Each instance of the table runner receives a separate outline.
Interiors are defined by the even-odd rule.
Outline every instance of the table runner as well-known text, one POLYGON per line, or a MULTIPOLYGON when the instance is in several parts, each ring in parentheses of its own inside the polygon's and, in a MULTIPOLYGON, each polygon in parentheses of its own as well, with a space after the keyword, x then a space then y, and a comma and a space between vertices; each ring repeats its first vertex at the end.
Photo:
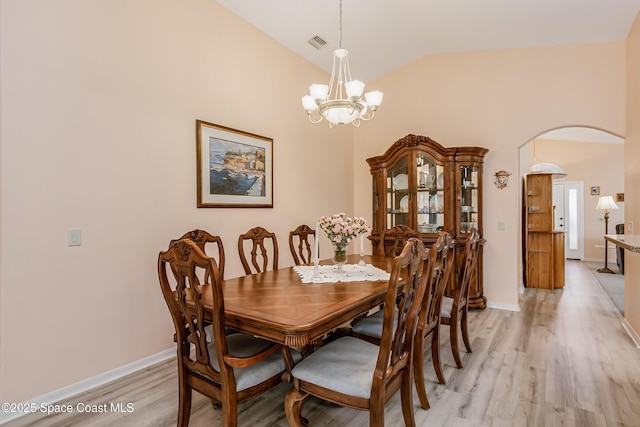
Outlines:
POLYGON ((368 281, 389 280, 390 276, 389 273, 370 264, 364 266, 360 266, 356 264, 346 264, 342 266, 342 270, 338 270, 334 265, 322 265, 318 266, 318 272, 314 278, 314 266, 307 265, 303 266, 294 266, 294 271, 301 277, 302 283, 330 283, 345 282, 368 281))

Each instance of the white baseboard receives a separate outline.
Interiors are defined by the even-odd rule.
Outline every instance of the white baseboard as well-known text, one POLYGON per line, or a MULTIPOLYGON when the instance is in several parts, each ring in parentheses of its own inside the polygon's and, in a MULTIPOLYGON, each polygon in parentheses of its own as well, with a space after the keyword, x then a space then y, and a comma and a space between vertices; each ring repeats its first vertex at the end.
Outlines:
POLYGON ((515 305, 499 303, 487 302, 487 307, 497 309, 509 311, 519 312, 521 311, 519 305, 515 305))
POLYGON ((622 324, 623 327, 626 331, 636 346, 636 347, 640 349, 640 337, 638 334, 628 322, 626 319, 623 319, 622 324))
MULTIPOLYGON (((82 393, 147 367, 166 360, 176 356, 176 347, 161 352, 92 377, 40 396, 23 403, 28 404, 34 404, 38 409, 43 404, 47 405, 52 404, 82 393)), ((0 413, 0 425, 20 417, 28 413, 3 413, 0 413)))

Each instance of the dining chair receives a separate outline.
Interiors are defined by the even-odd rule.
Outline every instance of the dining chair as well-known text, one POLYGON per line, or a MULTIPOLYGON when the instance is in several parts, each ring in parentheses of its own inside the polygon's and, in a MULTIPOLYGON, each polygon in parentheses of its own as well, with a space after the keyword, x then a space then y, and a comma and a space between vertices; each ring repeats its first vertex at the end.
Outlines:
POLYGON ((384 256, 396 256, 400 254, 408 239, 412 237, 420 238, 421 234, 417 231, 405 225, 399 224, 382 231, 379 242, 375 249, 375 255, 384 256))
POLYGON ((224 279, 225 263, 225 255, 222 240, 219 236, 214 236, 206 231, 198 229, 194 229, 184 234, 178 239, 173 240, 169 243, 172 243, 177 240, 188 239, 192 241, 207 255, 212 256, 206 249, 207 246, 215 246, 217 254, 216 260, 222 281, 224 279))
MULTIPOLYGON (((429 405, 424 384, 424 352, 426 344, 431 346, 432 360, 436 374, 440 383, 446 383, 442 370, 439 349, 439 323, 442 300, 454 261, 454 241, 447 232, 440 232, 436 241, 429 250, 429 262, 423 270, 422 279, 427 281, 425 297, 422 303, 416 334, 416 341, 414 345, 414 379, 422 407, 427 409, 429 405)), ((351 335, 378 345, 381 341, 383 320, 388 310, 384 308, 370 316, 360 320, 354 324, 351 330, 351 335)))
POLYGON ((310 240, 311 235, 315 240, 315 230, 314 230, 305 224, 299 226, 294 230, 289 232, 289 245, 294 261, 295 265, 303 265, 312 262, 312 246, 310 240))
POLYGON ((440 316, 443 297, 455 260, 455 244, 450 234, 446 232, 440 232, 437 240, 430 249, 429 257, 430 259, 429 268, 426 273, 430 281, 429 292, 426 299, 423 303, 418 319, 415 341, 414 363, 414 378, 416 389, 422 408, 426 409, 430 408, 425 387, 424 364, 424 352, 425 346, 430 345, 433 365, 438 379, 441 384, 447 384, 441 366, 439 337, 440 325, 440 316))
POLYGON ((294 363, 302 358, 300 354, 278 344, 240 333, 225 335, 225 317, 224 300, 220 272, 213 258, 206 256, 196 243, 187 239, 172 242, 167 251, 160 253, 158 259, 158 276, 163 295, 172 317, 176 333, 179 391, 178 426, 187 426, 190 419, 192 390, 197 390, 222 407, 222 422, 224 426, 237 426, 237 404, 248 400, 282 383, 284 373, 289 372, 294 363), (213 308, 205 310, 201 297, 206 294, 213 300, 213 308), (204 320, 213 323, 212 332, 214 336, 212 342, 208 338, 204 320), (211 283, 201 284, 198 278, 204 274, 201 270, 205 270, 204 275, 212 278, 211 283))
POLYGON ((464 368, 459 353, 458 338, 458 324, 460 324, 461 333, 466 350, 471 354, 472 351, 468 334, 468 325, 467 321, 468 307, 468 299, 470 283, 475 271, 476 263, 478 255, 480 238, 476 229, 472 228, 468 237, 465 242, 464 259, 456 285, 454 289, 453 298, 445 296, 443 297, 441 313, 441 324, 450 326, 450 342, 453 355, 458 368, 464 368))
POLYGON ((294 427, 301 427, 309 424, 301 415, 304 402, 310 395, 343 406, 369 411, 369 426, 384 426, 384 405, 400 389, 403 418, 407 427, 415 426, 413 409, 411 380, 412 346, 417 317, 425 290, 426 281, 419 280, 419 272, 423 263, 428 262, 427 252, 421 240, 413 238, 408 241, 400 255, 394 259, 385 301, 388 306, 394 305, 400 289, 401 301, 396 317, 391 310, 384 317, 380 346, 349 336, 341 337, 321 347, 292 368, 293 386, 285 397, 285 411, 289 424, 294 427))
POLYGON ((246 275, 267 271, 269 267, 269 249, 271 250, 272 258, 271 268, 274 270, 278 268, 278 247, 276 235, 259 226, 251 229, 246 233, 239 236, 238 243, 238 247, 239 255, 246 275), (251 263, 250 265, 245 252, 245 241, 251 241, 250 259, 251 263), (253 266, 254 271, 253 272, 251 266, 253 266))

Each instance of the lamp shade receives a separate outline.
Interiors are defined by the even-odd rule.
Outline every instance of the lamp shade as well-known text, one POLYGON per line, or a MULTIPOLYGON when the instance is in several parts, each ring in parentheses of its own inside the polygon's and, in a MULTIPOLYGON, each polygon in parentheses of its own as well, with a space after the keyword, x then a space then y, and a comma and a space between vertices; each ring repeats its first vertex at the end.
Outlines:
POLYGON ((595 209, 597 210, 604 211, 614 210, 618 209, 618 207, 615 203, 612 196, 600 196, 597 205, 595 209))
POLYGON ((380 106, 383 97, 383 93, 379 91, 373 91, 365 94, 365 98, 367 103, 371 108, 376 109, 380 106))
POLYGON ((561 167, 553 163, 537 163, 532 165, 530 169, 530 173, 549 173, 553 174, 552 178, 555 179, 563 178, 568 175, 563 171, 561 167))
POLYGON ((365 86, 364 83, 358 80, 353 80, 346 83, 345 82, 345 87, 347 95, 350 98, 357 98, 361 97, 365 86))
POLYGON ((316 84, 312 84, 309 88, 311 97, 315 99, 316 100, 322 100, 326 99, 329 93, 329 87, 328 85, 316 84))
POLYGON ((312 111, 317 110, 318 107, 316 102, 313 97, 309 95, 306 95, 302 97, 302 103, 304 108, 308 111, 312 111))

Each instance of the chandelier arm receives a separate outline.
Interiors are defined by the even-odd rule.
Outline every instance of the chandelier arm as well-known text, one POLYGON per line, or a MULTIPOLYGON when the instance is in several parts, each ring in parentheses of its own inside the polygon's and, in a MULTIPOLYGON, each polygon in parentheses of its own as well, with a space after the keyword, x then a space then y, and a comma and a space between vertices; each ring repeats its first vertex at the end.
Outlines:
POLYGON ((314 124, 316 124, 323 120, 323 116, 318 113, 316 118, 313 117, 313 114, 308 114, 309 121, 314 124))
POLYGON ((333 89, 334 91, 335 78, 336 72, 335 74, 336 68, 336 57, 334 54, 333 58, 332 71, 330 80, 329 85, 329 90, 327 98, 327 100, 330 100, 334 94, 333 89))
POLYGON ((339 58, 338 83, 337 82, 336 98, 334 99, 344 99, 343 91, 345 74, 344 65, 346 58, 339 58))
POLYGON ((365 114, 361 115, 360 114, 360 119, 366 121, 370 120, 374 117, 375 113, 376 112, 369 108, 365 114))

